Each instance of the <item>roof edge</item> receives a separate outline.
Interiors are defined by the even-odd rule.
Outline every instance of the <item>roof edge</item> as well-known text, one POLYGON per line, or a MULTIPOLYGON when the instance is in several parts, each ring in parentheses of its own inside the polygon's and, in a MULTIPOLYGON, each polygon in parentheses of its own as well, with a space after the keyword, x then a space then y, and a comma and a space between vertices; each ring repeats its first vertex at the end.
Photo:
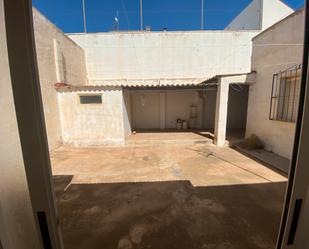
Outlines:
POLYGON ((304 8, 303 7, 299 9, 294 11, 294 12, 290 14, 284 18, 279 21, 275 23, 271 26, 261 32, 257 35, 252 38, 252 42, 253 41, 257 38, 271 29, 275 26, 276 26, 285 21, 293 16, 298 14, 302 12, 303 10, 304 12, 304 8))

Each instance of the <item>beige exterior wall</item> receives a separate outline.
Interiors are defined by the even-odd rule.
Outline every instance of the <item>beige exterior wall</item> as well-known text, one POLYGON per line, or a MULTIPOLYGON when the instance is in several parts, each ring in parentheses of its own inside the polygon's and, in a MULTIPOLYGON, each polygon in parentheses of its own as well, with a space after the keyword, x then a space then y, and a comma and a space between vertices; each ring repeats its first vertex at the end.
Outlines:
POLYGON ((259 31, 189 31, 187 32, 111 32, 88 34, 69 34, 69 36, 78 44, 85 49, 88 69, 89 84, 94 85, 102 84, 102 80, 123 79, 166 79, 189 78, 208 78, 218 74, 248 73, 251 69, 251 40, 259 31))
POLYGON ((298 11, 253 39, 252 69, 257 71, 256 83, 250 87, 248 108, 247 127, 246 136, 253 134, 258 135, 266 145, 266 149, 288 158, 291 157, 294 135, 295 123, 291 123, 269 120, 269 115, 273 74, 277 73, 281 70, 282 71, 302 62, 303 41, 304 19, 304 11, 298 11))
POLYGON ((109 88, 109 89, 91 92, 87 91, 69 92, 63 92, 59 93, 59 100, 61 123, 62 129, 63 143, 70 144, 77 146, 87 146, 108 144, 117 143, 123 143, 125 138, 124 119, 124 100, 121 88, 109 88), (79 95, 96 95, 98 94, 102 95, 102 104, 80 104, 79 95))
POLYGON ((34 26, 36 46, 39 73, 42 95, 48 140, 50 150, 54 149, 61 141, 61 132, 57 93, 54 88, 55 83, 60 81, 75 85, 81 85, 86 84, 87 80, 85 54, 82 48, 77 45, 46 18, 35 9, 34 10, 34 26), (54 43, 58 44, 56 49, 54 43))

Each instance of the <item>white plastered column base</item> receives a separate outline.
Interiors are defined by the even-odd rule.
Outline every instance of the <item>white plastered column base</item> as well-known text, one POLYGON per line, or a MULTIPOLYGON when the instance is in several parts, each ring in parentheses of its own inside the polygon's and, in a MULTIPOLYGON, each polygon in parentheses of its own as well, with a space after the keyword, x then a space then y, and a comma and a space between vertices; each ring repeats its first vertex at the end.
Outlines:
POLYGON ((229 83, 221 79, 218 84, 217 93, 216 106, 215 123, 214 140, 214 144, 218 146, 224 146, 226 142, 226 135, 227 115, 228 106, 229 88, 229 83))

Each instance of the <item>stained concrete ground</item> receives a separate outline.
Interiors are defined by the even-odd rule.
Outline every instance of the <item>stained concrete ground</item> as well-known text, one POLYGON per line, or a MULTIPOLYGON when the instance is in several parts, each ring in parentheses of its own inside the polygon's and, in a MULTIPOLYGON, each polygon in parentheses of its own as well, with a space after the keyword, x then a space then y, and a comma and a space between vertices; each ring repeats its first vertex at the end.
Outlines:
POLYGON ((284 197, 286 177, 263 165, 228 147, 218 148, 208 143, 198 144, 137 144, 96 148, 77 148, 61 147, 52 153, 52 166, 61 227, 66 249, 128 249, 133 248, 170 249, 274 249, 284 197))

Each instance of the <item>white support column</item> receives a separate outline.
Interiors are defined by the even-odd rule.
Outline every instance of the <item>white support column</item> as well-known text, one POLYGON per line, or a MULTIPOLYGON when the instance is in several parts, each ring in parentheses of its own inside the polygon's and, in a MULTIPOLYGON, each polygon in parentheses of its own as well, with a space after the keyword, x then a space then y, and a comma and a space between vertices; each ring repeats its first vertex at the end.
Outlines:
POLYGON ((227 114, 228 107, 229 87, 229 83, 221 79, 220 78, 218 85, 217 92, 216 107, 215 124, 214 139, 214 143, 219 146, 221 146, 225 145, 226 137, 227 114))

